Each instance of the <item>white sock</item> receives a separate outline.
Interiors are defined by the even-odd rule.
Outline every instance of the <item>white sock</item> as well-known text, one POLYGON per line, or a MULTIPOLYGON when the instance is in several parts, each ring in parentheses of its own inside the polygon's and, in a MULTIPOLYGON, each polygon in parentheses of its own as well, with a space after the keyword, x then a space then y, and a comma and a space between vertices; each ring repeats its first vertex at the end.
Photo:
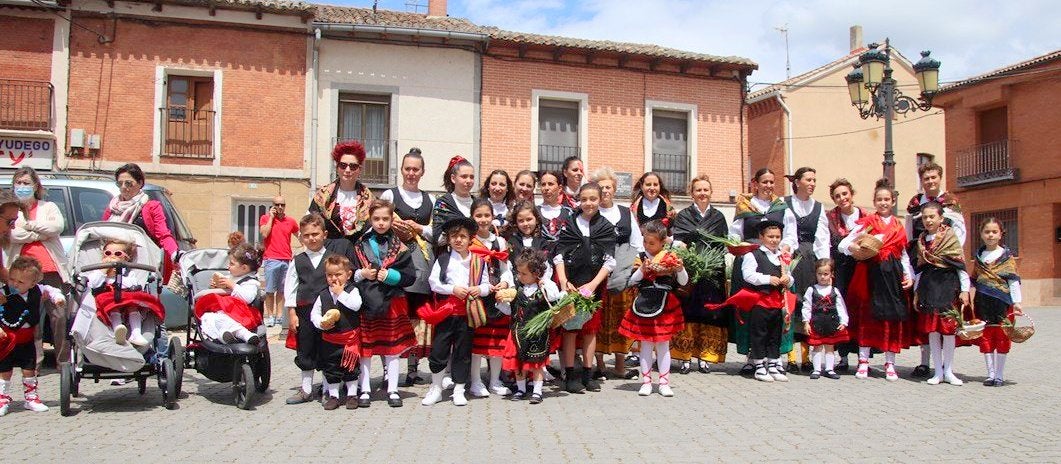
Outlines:
POLYGON ((956 335, 942 335, 943 343, 942 352, 944 373, 953 375, 953 365, 952 367, 956 345, 956 335))
POLYGON ((8 381, 7 381, 0 379, 0 395, 5 395, 7 390, 7 385, 8 381))
POLYGON ((894 366, 896 357, 896 353, 892 352, 885 352, 885 362, 894 366))
POLYGON ((123 322, 122 317, 120 312, 116 311, 108 312, 108 317, 110 321, 112 331, 116 329, 123 322))
POLYGON ((325 379, 323 382, 329 396, 333 398, 339 398, 339 387, 342 383, 340 382, 330 383, 325 379))
POLYGON ((999 380, 1004 380, 1004 370, 1007 354, 1001 353, 995 353, 995 371, 996 373, 995 378, 999 380))
POLYGON ((492 357, 488 357, 489 375, 489 383, 490 387, 496 387, 501 386, 500 376, 502 369, 502 357, 490 356, 492 357))
POLYGON ((641 341, 640 344, 639 364, 643 383, 651 383, 651 373, 654 347, 654 343, 645 341, 641 341))
POLYGON ((987 369, 987 378, 992 379, 996 378, 995 362, 995 352, 989 353, 984 353, 985 364, 987 369))
POLYGON ((313 370, 303 370, 301 377, 301 388, 304 393, 309 394, 312 392, 314 372, 313 370))
POLYGON ((526 386, 527 382, 526 379, 520 379, 522 380, 517 380, 516 383, 518 391, 522 392, 526 392, 526 386))
POLYGON ((671 357, 669 345, 669 341, 664 341, 655 343, 655 349, 657 360, 657 368, 659 372, 659 383, 662 385, 669 385, 669 373, 671 366, 671 357))
POLYGON ((930 332, 928 335, 932 361, 931 367, 935 369, 935 377, 942 377, 944 371, 943 369, 942 346, 942 338, 940 333, 936 332, 930 332))
POLYGON ((137 311, 130 311, 128 315, 129 323, 130 337, 142 336, 141 329, 142 331, 142 323, 143 317, 141 312, 137 311))
POLYGON ((533 386, 533 393, 540 395, 542 394, 543 384, 544 382, 541 380, 537 380, 532 382, 533 386))
POLYGON ((471 357, 470 378, 469 383, 472 385, 478 384, 482 384, 481 369, 482 365, 483 355, 472 354, 471 357))
POLYGON ((930 346, 926 344, 922 344, 924 345, 920 345, 921 353, 921 365, 929 366, 930 356, 930 346))
POLYGON ((369 393, 371 390, 370 384, 371 376, 370 378, 371 359, 367 357, 363 357, 359 359, 360 375, 359 379, 360 383, 360 391, 363 393, 369 393))
POLYGON ((234 332, 235 336, 243 342, 247 342, 251 337, 255 335, 255 333, 241 326, 234 332))
POLYGON ((860 361, 862 360, 866 360, 868 361, 871 351, 872 350, 868 347, 864 347, 860 346, 859 349, 859 357, 860 361))
POLYGON ((356 380, 345 381, 346 392, 348 397, 352 397, 356 395, 358 386, 357 385, 358 381, 356 380))
POLYGON ((812 353, 812 363, 814 372, 821 372, 822 366, 823 357, 824 353, 822 349, 816 347, 812 353))
POLYGON ((388 375, 387 373, 387 392, 398 392, 399 374, 400 376, 399 367, 399 357, 394 355, 389 356, 383 356, 387 366, 388 375))
POLYGON ((826 372, 830 372, 834 370, 835 364, 835 351, 824 352, 825 370, 826 372))

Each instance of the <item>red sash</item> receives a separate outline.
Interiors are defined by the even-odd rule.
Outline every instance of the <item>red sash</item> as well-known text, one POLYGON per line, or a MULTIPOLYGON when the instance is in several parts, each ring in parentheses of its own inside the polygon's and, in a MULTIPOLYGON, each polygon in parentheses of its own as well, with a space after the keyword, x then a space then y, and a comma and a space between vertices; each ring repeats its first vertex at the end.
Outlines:
POLYGON ((340 365, 348 371, 352 372, 356 369, 360 355, 361 335, 359 330, 354 329, 344 332, 322 332, 322 340, 328 343, 345 346, 344 347, 340 365))

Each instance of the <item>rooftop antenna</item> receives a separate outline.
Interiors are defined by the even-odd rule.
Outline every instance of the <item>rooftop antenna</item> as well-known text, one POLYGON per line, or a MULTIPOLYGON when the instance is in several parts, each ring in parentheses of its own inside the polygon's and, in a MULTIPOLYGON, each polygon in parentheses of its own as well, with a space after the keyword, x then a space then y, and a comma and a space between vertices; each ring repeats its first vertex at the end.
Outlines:
POLYGON ((377 11, 378 7, 378 0, 374 0, 372 10, 374 15, 377 11))
POLYGON ((789 45, 788 34, 789 30, 786 23, 785 25, 779 27, 775 27, 775 30, 779 31, 783 36, 785 41, 786 55, 786 80, 791 78, 791 70, 789 54, 789 45))

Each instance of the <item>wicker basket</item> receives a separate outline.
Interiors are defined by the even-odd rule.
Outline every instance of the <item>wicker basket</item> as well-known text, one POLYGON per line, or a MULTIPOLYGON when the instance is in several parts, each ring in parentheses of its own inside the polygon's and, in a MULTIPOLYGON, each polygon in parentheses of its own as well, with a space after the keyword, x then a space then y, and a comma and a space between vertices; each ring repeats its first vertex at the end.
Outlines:
POLYGON ((981 321, 975 324, 970 324, 963 322, 960 328, 958 328, 956 332, 957 336, 963 340, 968 341, 977 339, 981 337, 986 326, 985 322, 981 321))
POLYGON ((851 253, 856 260, 863 261, 876 257, 883 246, 883 242, 874 236, 869 234, 863 234, 856 239, 855 242, 862 247, 851 253))
POLYGON ((554 315, 550 327, 554 329, 562 325, 575 316, 576 312, 574 304, 569 304, 559 309, 554 315))
POLYGON ((1022 343, 1032 337, 1035 332, 1034 320, 1026 314, 1021 314, 1029 320, 1030 325, 1025 326, 1007 325, 1002 328, 1011 341, 1015 343, 1022 343))

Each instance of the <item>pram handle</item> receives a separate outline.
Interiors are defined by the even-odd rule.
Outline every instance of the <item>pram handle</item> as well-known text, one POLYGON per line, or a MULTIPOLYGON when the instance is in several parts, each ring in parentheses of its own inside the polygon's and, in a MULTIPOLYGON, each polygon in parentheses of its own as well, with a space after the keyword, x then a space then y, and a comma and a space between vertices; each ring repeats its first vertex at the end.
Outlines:
POLYGON ((82 267, 80 271, 84 272, 102 269, 112 269, 110 268, 118 269, 125 268, 141 270, 149 272, 158 272, 158 268, 153 266, 138 263, 118 262, 111 262, 107 263, 100 263, 87 265, 82 267))

